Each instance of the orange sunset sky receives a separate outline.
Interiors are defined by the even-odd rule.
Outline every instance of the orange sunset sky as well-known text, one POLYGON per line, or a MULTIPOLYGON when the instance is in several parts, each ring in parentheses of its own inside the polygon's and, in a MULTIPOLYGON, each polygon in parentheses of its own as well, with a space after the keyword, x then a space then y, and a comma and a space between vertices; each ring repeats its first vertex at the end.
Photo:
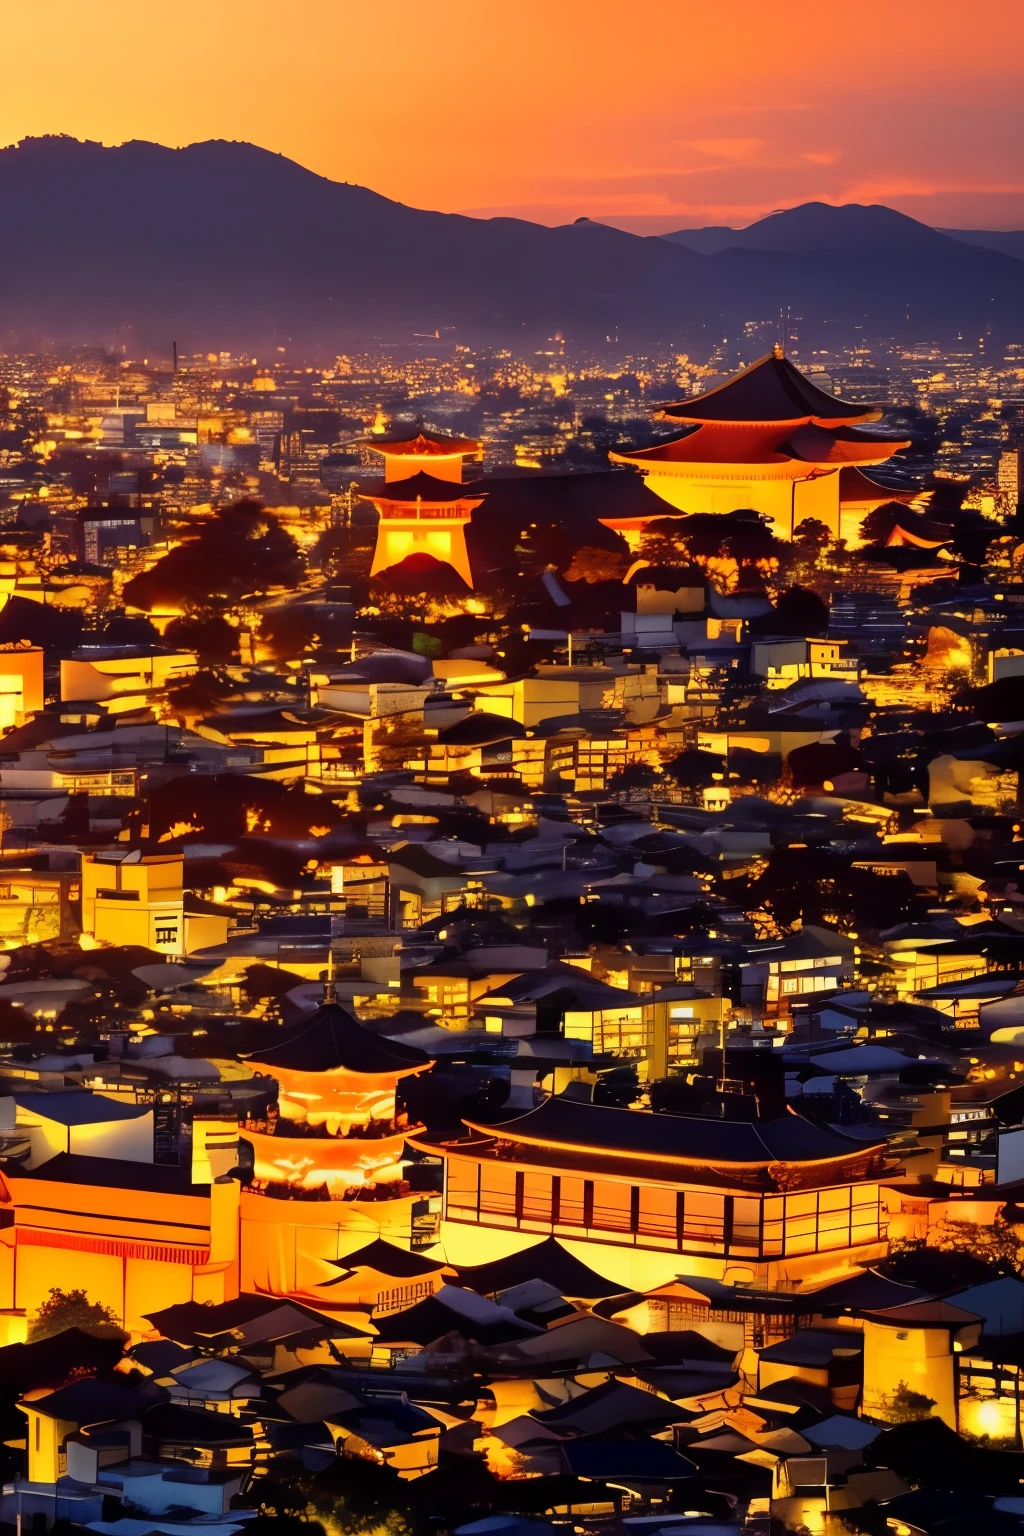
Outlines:
POLYGON ((406 203, 448 211, 513 214, 555 224, 584 214, 645 232, 712 223, 745 224, 773 209, 808 200, 884 202, 930 223, 991 228, 1024 227, 1024 6, 1020 0, 818 0, 719 0, 710 4, 638 5, 619 0, 394 0, 373 5, 345 0, 49 0, 46 6, 0 0, 0 34, 7 66, 0 102, 0 144, 55 131, 112 143, 140 137, 175 146, 208 138, 248 139, 334 179, 358 182, 406 203))

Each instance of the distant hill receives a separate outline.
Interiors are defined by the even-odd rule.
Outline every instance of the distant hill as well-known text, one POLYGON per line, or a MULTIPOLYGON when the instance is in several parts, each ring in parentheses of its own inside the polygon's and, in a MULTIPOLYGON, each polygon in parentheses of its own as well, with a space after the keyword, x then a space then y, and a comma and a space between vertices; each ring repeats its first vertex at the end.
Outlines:
POLYGON ((1024 230, 1008 231, 987 231, 968 229, 943 229, 938 232, 960 241, 998 251, 1024 261, 1024 230))
POLYGON ((943 233, 883 205, 831 205, 815 202, 775 213, 743 229, 735 230, 720 226, 674 232, 661 238, 705 254, 716 254, 726 248, 806 255, 858 251, 897 250, 937 260, 946 249, 952 232, 943 233))
POLYGON ((665 341, 699 350, 786 305, 801 318, 801 342, 869 335, 952 337, 984 327, 1016 336, 1024 332, 1024 264, 1007 255, 950 238, 887 209, 806 205, 731 235, 729 246, 707 255, 677 238, 643 238, 587 220, 554 229, 515 219, 476 219, 409 208, 362 187, 331 181, 251 144, 212 141, 177 150, 137 141, 113 149, 68 138, 41 138, 0 152, 0 346, 97 341, 167 357, 172 339, 184 350, 286 347, 289 353, 328 353, 361 341, 404 341, 426 331, 474 342, 534 342, 559 330, 573 341, 665 341))

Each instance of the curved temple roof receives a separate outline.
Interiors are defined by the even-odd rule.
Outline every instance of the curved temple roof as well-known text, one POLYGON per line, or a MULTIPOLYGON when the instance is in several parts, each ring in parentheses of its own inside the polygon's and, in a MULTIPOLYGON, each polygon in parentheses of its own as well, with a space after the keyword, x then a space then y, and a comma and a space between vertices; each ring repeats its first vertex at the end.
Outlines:
POLYGON ((337 1003, 327 1003, 307 1020, 284 1034, 282 1039, 269 1047, 248 1054, 245 1059, 258 1067, 316 1073, 342 1070, 363 1074, 403 1076, 421 1070, 430 1064, 429 1058, 417 1048, 379 1036, 368 1030, 337 1003))
POLYGON ((665 419, 699 423, 712 422, 743 424, 790 423, 809 422, 830 426, 877 419, 883 414, 878 406, 843 401, 824 392, 808 379, 777 348, 730 379, 701 395, 662 407, 658 414, 665 419))
POLYGON ((814 1125, 791 1113, 762 1122, 731 1122, 688 1116, 633 1111, 584 1103, 555 1096, 517 1118, 492 1125, 465 1120, 470 1129, 497 1139, 589 1153, 596 1158, 619 1155, 667 1164, 674 1162, 753 1167, 780 1162, 792 1164, 815 1163, 858 1157, 883 1148, 884 1140, 876 1144, 859 1143, 814 1125))
POLYGON ((376 503, 385 502, 413 503, 420 501, 426 504, 448 504, 458 502, 469 503, 474 507, 480 504, 486 492, 479 490, 472 490, 462 483, 438 478, 421 471, 404 479, 390 481, 375 489, 362 493, 361 499, 376 503))
POLYGON ((803 466, 829 469, 858 464, 885 463, 896 451, 909 446, 909 440, 844 425, 827 427, 805 421, 794 428, 789 422, 769 427, 760 423, 742 427, 711 422, 691 429, 676 437, 643 449, 609 453, 610 461, 662 473, 710 465, 795 466, 803 478, 803 466))
POLYGON ((397 430, 382 436, 371 436, 358 440, 358 444, 387 455, 425 457, 444 457, 477 454, 483 445, 476 440, 434 433, 422 426, 413 431, 397 430))

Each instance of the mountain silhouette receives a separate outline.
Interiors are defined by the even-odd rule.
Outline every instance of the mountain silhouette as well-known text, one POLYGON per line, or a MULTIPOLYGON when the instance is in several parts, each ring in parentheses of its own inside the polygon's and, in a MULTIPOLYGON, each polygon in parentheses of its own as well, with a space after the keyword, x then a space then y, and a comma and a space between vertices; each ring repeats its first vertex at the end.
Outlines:
POLYGON ((806 255, 883 249, 937 255, 944 251, 951 237, 883 205, 832 205, 814 202, 772 214, 739 231, 720 226, 674 232, 662 238, 705 254, 715 254, 729 248, 806 255))
POLYGON ((944 229, 940 232, 956 240, 998 251, 1024 261, 1024 230, 988 231, 969 229, 944 229))
POLYGON ((0 151, 0 345, 9 348, 94 341, 166 358, 173 338, 182 350, 286 348, 288 355, 328 355, 361 342, 405 342, 420 332, 473 343, 532 343, 560 331, 573 342, 668 342, 699 351, 786 306, 800 318, 801 342, 889 335, 943 339, 980 333, 1019 334, 1024 318, 1024 264, 1007 255, 950 238, 887 209, 808 205, 731 235, 730 245, 709 255, 674 238, 640 237, 585 219, 556 229, 510 218, 480 219, 410 208, 356 185, 332 181, 252 144, 211 141, 176 150, 137 140, 115 148, 49 136, 0 151), (770 246, 748 244, 752 233, 768 225, 770 246))

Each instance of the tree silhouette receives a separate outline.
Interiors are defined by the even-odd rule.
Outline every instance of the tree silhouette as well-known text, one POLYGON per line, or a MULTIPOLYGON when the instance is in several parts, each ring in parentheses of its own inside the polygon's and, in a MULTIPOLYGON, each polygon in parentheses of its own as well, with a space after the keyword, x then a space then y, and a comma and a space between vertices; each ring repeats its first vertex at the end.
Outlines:
POLYGON ((198 536, 174 548, 151 569, 132 579, 124 589, 125 604, 148 612, 175 607, 182 612, 213 613, 218 603, 236 603, 245 597, 296 585, 302 570, 296 543, 271 514, 254 501, 243 501, 219 511, 202 529, 198 536))

